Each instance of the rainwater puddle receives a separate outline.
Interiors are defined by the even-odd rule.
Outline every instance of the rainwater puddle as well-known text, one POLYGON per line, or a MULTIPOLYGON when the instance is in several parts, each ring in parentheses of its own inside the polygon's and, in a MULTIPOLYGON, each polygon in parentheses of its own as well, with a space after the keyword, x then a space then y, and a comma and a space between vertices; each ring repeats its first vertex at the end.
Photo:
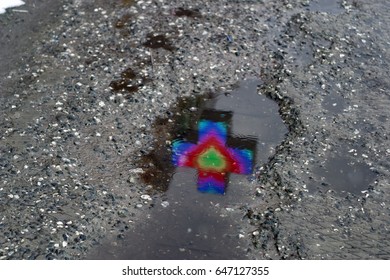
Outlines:
POLYGON ((311 2, 309 6, 309 10, 313 12, 322 12, 336 15, 345 12, 345 11, 342 6, 340 0, 315 0, 311 2))
POLYGON ((370 166, 365 163, 361 158, 367 156, 359 149, 340 149, 341 152, 333 154, 329 157, 318 167, 314 169, 314 173, 318 176, 320 185, 316 188, 310 187, 309 191, 314 192, 319 190, 326 191, 330 189, 340 194, 343 193, 348 193, 360 195, 369 188, 376 178, 376 173, 370 169, 370 166))
POLYGON ((144 196, 145 202, 140 211, 145 208, 145 219, 114 246, 110 245, 103 246, 98 253, 90 258, 101 259, 244 259, 250 242, 251 233, 245 232, 239 239, 240 227, 238 221, 242 220, 243 214, 239 208, 253 199, 256 186, 249 181, 253 167, 263 165, 273 153, 275 148, 284 139, 287 129, 278 112, 279 108, 275 102, 257 93, 258 80, 248 80, 229 93, 210 95, 204 97, 181 100, 177 108, 172 110, 168 119, 157 120, 156 128, 161 138, 152 153, 145 155, 142 167, 145 171, 143 179, 155 189, 154 194, 144 196), (166 144, 171 142, 182 143, 191 147, 210 144, 211 148, 202 150, 195 164, 190 167, 172 163, 172 152, 175 158, 175 148, 168 149, 166 144), (229 160, 223 150, 229 148, 241 150, 251 161, 247 162, 246 169, 229 169, 229 160), (215 188, 213 179, 202 183, 202 179, 215 176, 221 169, 223 189, 215 188), (224 140, 219 145, 214 138, 206 138, 215 131, 223 131, 217 136, 224 140), (172 125, 169 119, 175 119, 176 125, 172 125), (175 127, 174 136, 171 129, 165 129, 175 127))

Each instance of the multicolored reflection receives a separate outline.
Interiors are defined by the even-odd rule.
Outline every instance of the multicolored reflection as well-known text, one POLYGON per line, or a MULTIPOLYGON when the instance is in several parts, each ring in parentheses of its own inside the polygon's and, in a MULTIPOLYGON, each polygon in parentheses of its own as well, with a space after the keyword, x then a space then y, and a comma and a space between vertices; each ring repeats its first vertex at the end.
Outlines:
POLYGON ((198 125, 198 138, 196 144, 187 140, 177 140, 172 143, 172 160, 174 165, 180 167, 190 167, 198 170, 198 190, 202 192, 224 194, 227 183, 227 178, 229 173, 248 174, 252 172, 255 142, 237 138, 228 139, 228 135, 230 126, 231 112, 224 112, 207 110, 203 113, 198 125), (235 144, 228 145, 229 141, 235 144))

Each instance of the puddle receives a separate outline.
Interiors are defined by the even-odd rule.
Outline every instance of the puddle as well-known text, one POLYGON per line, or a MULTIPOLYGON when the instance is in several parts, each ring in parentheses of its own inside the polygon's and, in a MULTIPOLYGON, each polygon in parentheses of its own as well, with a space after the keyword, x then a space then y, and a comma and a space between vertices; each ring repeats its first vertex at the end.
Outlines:
POLYGON ((314 173, 319 179, 316 189, 313 186, 309 187, 309 191, 313 192, 318 191, 326 191, 330 189, 339 193, 349 193, 359 195, 361 195, 363 191, 367 190, 377 177, 376 173, 369 168, 371 167, 362 160, 365 155, 361 148, 354 148, 348 149, 340 148, 339 152, 335 152, 326 159, 324 161, 320 166, 314 169, 314 173))
POLYGON ((323 12, 331 14, 335 14, 335 15, 343 13, 344 11, 340 0, 315 0, 311 2, 309 6, 309 10, 313 12, 323 12))
POLYGON ((322 107, 332 113, 337 114, 343 113, 343 111, 346 107, 346 102, 344 98, 340 96, 333 94, 328 94, 324 99, 322 103, 322 107))
MULTIPOLYGON (((145 220, 120 240, 116 241, 117 247, 107 243, 95 254, 88 258, 97 259, 244 259, 251 238, 239 239, 240 226, 236 221, 241 220, 244 214, 238 208, 253 199, 256 187, 249 182, 252 167, 264 164, 273 153, 276 146, 281 143, 287 133, 287 129, 278 112, 279 108, 275 102, 256 93, 260 82, 255 80, 247 80, 236 89, 224 94, 212 94, 201 97, 183 99, 179 101, 178 109, 168 111, 168 118, 158 120, 155 125, 159 135, 164 135, 156 145, 154 151, 143 157, 144 180, 151 184, 157 193, 149 192, 150 196, 144 194, 145 202, 140 208, 150 208, 145 215, 145 220), (214 149, 205 149, 206 152, 198 154, 197 166, 175 167, 172 163, 172 154, 169 143, 178 143, 167 139, 180 139, 181 143, 192 147, 212 142, 214 149), (224 148, 245 150, 251 160, 241 164, 237 170, 225 168, 230 164, 224 148), (207 171, 224 174, 222 189, 202 185, 202 167, 207 171), (220 147, 210 140, 208 131, 217 132, 217 137, 224 146, 220 147)), ((181 146, 183 152, 187 147, 181 146)))
POLYGON ((142 157, 142 168, 147 171, 141 175, 145 182, 160 191, 166 191, 175 168, 172 164, 172 151, 171 146, 167 144, 179 139, 188 142, 196 143, 198 138, 198 127, 201 120, 227 121, 228 135, 227 140, 227 146, 249 149, 253 151, 253 165, 262 166, 274 152, 274 148, 283 140, 287 130, 278 112, 279 108, 277 104, 265 96, 257 94, 257 87, 261 82, 254 80, 247 80, 238 89, 220 94, 211 93, 193 98, 185 98, 180 100, 176 108, 168 112, 170 117, 156 120, 155 126, 156 136, 159 140, 156 144, 153 151, 142 157))
POLYGON ((244 138, 236 138, 229 136, 231 133, 231 126, 232 112, 226 111, 212 110, 208 109, 203 111, 198 123, 197 128, 182 139, 176 139, 172 144, 172 158, 173 164, 177 167, 190 167, 198 170, 198 190, 202 192, 224 194, 227 184, 229 173, 242 174, 251 174, 252 172, 256 143, 256 139, 244 138))

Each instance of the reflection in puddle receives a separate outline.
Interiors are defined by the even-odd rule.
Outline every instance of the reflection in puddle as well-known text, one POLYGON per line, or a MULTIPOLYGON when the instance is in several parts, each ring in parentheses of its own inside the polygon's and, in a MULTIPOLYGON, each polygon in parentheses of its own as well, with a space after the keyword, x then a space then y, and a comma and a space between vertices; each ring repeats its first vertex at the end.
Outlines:
POLYGON ((178 108, 170 111, 167 119, 159 119, 156 124, 160 141, 156 145, 153 152, 144 156, 141 166, 145 172, 142 177, 157 190, 151 193, 151 199, 137 206, 142 209, 149 207, 144 222, 141 222, 120 241, 116 240, 117 246, 109 244, 100 248, 99 252, 88 258, 97 259, 244 259, 250 242, 250 233, 242 231, 239 239, 240 225, 237 221, 241 221, 243 214, 238 208, 252 200, 257 187, 241 174, 251 173, 252 165, 261 165, 267 162, 277 145, 284 139, 287 129, 278 112, 279 108, 275 102, 257 93, 257 88, 261 83, 257 80, 247 80, 236 89, 229 93, 183 100, 179 101, 178 108), (176 139, 182 139, 173 143, 174 161, 179 167, 175 167, 171 164, 172 156, 170 141, 176 139), (213 195, 208 192, 225 193, 225 195, 213 195), (196 168, 180 167, 189 165, 196 168), (228 180, 227 172, 232 172, 228 180), (228 183, 229 189, 224 192, 228 183))
POLYGON ((252 173, 254 150, 256 144, 255 140, 247 139, 234 139, 238 146, 230 146, 227 144, 230 127, 229 123, 232 116, 231 112, 205 110, 202 115, 198 125, 198 139, 196 144, 187 140, 176 140, 172 145, 172 160, 175 166, 182 167, 191 167, 198 170, 198 190, 202 192, 225 194, 226 177, 229 173, 244 174, 248 174, 252 173))

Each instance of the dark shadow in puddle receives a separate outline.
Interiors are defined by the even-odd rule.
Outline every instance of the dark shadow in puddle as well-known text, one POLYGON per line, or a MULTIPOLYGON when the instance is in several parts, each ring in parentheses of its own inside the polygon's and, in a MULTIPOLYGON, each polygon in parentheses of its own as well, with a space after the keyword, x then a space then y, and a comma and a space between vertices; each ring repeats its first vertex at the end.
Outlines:
MULTIPOLYGON (((246 80, 238 88, 227 94, 219 94, 181 100, 178 108, 170 111, 168 119, 159 119, 154 126, 159 130, 157 134, 162 136, 156 144, 154 152, 144 156, 141 162, 141 166, 145 171, 143 179, 147 179, 147 183, 154 183, 154 205, 148 213, 148 217, 125 235, 123 240, 117 241, 117 247, 110 244, 104 245, 87 258, 92 259, 245 259, 250 238, 238 239, 240 227, 238 222, 245 215, 236 207, 242 205, 253 199, 256 187, 252 184, 242 175, 230 174, 228 190, 225 195, 216 195, 197 191, 197 173, 195 169, 183 167, 175 168, 169 163, 171 154, 169 141, 178 137, 198 137, 189 135, 197 125, 201 115, 206 110, 227 111, 232 114, 230 135, 232 139, 249 140, 257 139, 256 145, 251 144, 252 148, 256 147, 255 161, 258 166, 264 164, 273 153, 276 146, 281 143, 288 131, 278 112, 279 108, 275 102, 257 93, 258 80, 246 80)), ((230 144, 238 144, 231 140, 230 144)))
POLYGON ((171 179, 175 169, 172 163, 172 157, 171 144, 174 139, 179 138, 184 138, 195 139, 196 135, 191 136, 189 132, 193 131, 198 122, 200 116, 200 112, 204 109, 206 103, 210 101, 214 96, 211 92, 202 96, 182 98, 177 102, 177 105, 167 112, 167 117, 158 117, 153 125, 154 135, 157 141, 155 143, 152 151, 142 156, 139 161, 139 165, 145 171, 141 175, 141 179, 148 185, 154 186, 151 191, 163 192, 167 191, 171 179))

